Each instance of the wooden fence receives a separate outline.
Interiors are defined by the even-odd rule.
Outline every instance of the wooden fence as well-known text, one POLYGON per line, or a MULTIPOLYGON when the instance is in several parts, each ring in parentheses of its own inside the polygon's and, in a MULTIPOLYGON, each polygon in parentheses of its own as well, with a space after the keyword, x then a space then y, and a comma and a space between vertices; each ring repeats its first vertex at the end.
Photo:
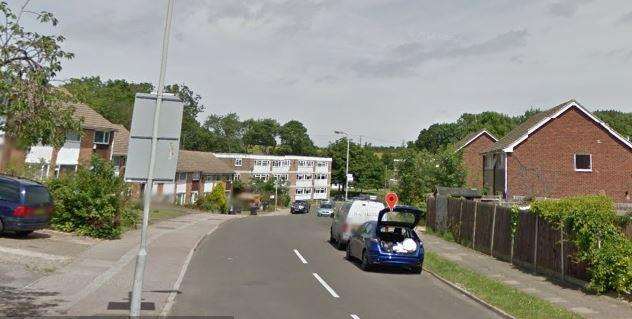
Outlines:
MULTIPOLYGON (((586 265, 576 261, 577 249, 569 239, 566 232, 526 211, 519 211, 518 216, 518 224, 515 234, 512 236, 511 217, 511 208, 497 204, 485 203, 457 198, 448 198, 447 209, 447 230, 451 232, 456 242, 463 245, 505 261, 549 275, 567 281, 583 285, 588 279, 586 265)), ((427 226, 437 231, 435 200, 431 195, 427 200, 427 226)))

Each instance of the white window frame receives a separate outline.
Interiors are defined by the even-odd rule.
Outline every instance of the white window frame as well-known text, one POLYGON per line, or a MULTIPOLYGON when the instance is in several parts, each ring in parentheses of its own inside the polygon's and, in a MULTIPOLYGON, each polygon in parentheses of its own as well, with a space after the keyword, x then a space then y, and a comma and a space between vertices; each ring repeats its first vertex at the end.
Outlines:
POLYGON ((274 167, 278 167, 282 166, 282 161, 278 160, 273 160, 272 162, 272 166, 274 167))
POLYGON ((191 177, 192 175, 192 181, 199 181, 200 179, 200 172, 192 172, 191 175, 192 173, 191 177))
POLYGON ((317 162, 316 166, 319 167, 325 167, 327 166, 327 162, 317 162))
POLYGON ((243 159, 241 158, 235 158, 234 161, 234 166, 236 166, 241 167, 243 164, 243 159))
POLYGON ((102 131, 96 130, 94 131, 93 142, 94 144, 103 145, 108 145, 110 141, 111 133, 110 131, 102 131), (99 133, 103 133, 103 138, 104 136, 105 141, 97 141, 97 134, 99 133))
POLYGON ((577 153, 573 155, 573 162, 575 171, 580 172, 592 172, 593 164, 592 158, 592 154, 577 153), (577 168, 577 164, 576 160, 578 155, 583 156, 589 156, 589 160, 590 168, 587 169, 577 168))
POLYGON ((298 162, 298 166, 301 167, 307 166, 306 165, 306 161, 302 160, 299 160, 298 162))
POLYGON ((187 179, 186 172, 179 172, 181 173, 177 173, 177 181, 180 182, 185 182, 187 179))
POLYGON ((314 161, 308 161, 307 164, 308 167, 314 167, 314 161))
MULTIPOLYGON (((81 134, 82 133, 78 132, 69 131, 68 133, 67 131, 65 138, 67 139, 64 141, 69 142, 80 142, 81 140, 81 134)), ((95 132, 96 134, 96 131, 95 132)))
POLYGON ((304 179, 304 175, 302 174, 297 174, 296 177, 297 182, 298 180, 302 180, 304 179))
POLYGON ((307 180, 312 180, 313 178, 312 174, 304 174, 304 179, 307 180))

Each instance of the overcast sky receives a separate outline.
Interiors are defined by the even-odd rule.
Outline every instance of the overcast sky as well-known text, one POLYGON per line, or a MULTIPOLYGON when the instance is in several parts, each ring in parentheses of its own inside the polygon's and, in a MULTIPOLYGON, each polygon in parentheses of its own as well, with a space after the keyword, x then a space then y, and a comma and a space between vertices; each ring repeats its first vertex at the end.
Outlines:
MULTIPOLYGON (((436 122, 454 121, 461 113, 491 110, 517 115, 530 107, 548 107, 574 97, 590 109, 605 108, 632 111, 632 1, 626 0, 488 0, 484 1, 464 0, 355 0, 285 0, 268 1, 234 0, 176 0, 167 74, 167 83, 184 82, 202 96, 207 114, 236 112, 242 118, 273 117, 282 123, 293 118, 305 123, 313 139, 321 146, 334 138, 333 129, 345 129, 375 144, 401 144, 403 140, 415 139, 420 129, 436 122)), ((59 79, 92 75, 157 83, 166 0, 108 0, 31 0, 31 10, 51 10, 60 20, 59 27, 52 31, 68 37, 64 47, 77 57, 65 64, 59 79)), ((24 1, 8 0, 12 5, 19 6, 24 1)))

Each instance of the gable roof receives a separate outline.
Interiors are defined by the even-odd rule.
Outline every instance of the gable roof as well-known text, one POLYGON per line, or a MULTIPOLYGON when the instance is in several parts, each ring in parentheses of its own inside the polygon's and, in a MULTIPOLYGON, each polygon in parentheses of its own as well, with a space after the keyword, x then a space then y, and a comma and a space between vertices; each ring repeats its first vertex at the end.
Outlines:
POLYGON ((72 103, 68 105, 74 109, 73 116, 76 120, 81 120, 82 122, 81 128, 91 129, 111 131, 117 129, 117 126, 106 119, 93 109, 85 104, 77 103, 72 103))
POLYGON ((469 134, 465 136, 465 137, 454 144, 456 151, 458 151, 465 147, 480 137, 480 136, 485 135, 489 136, 494 142, 498 141, 498 139, 492 134, 485 129, 481 129, 481 130, 476 131, 469 134))
POLYGON ((516 127, 488 149, 484 153, 501 151, 506 152, 512 152, 515 147, 529 137, 529 135, 550 121, 558 117, 571 107, 575 107, 590 118, 598 125, 606 130, 616 139, 622 142, 623 144, 632 149, 632 143, 623 137, 604 122, 597 118, 573 98, 548 110, 541 112, 535 114, 521 124, 516 127))
POLYGON ((117 155, 121 155, 126 156, 128 151, 129 136, 130 134, 128 130, 122 125, 116 124, 116 131, 114 134, 112 149, 112 155, 116 156, 117 155))
POLYGON ((176 171, 179 172, 200 172, 210 174, 233 174, 236 172, 222 161, 213 155, 213 153, 196 151, 179 150, 178 161, 176 171))

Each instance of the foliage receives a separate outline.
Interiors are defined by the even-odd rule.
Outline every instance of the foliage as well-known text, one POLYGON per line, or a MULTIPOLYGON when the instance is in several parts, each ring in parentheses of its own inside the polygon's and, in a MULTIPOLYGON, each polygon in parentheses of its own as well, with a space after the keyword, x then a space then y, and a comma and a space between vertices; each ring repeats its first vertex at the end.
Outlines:
POLYGON ((134 223, 136 217, 131 216, 127 198, 128 188, 123 179, 114 175, 114 170, 110 162, 94 155, 91 161, 92 169, 80 168, 77 173, 49 181, 48 186, 55 204, 55 209, 51 221, 52 227, 61 231, 72 232, 98 238, 116 238, 121 235, 123 222, 134 223))
POLYGON ((276 151, 277 154, 308 155, 312 155, 316 154, 316 148, 313 143, 313 142, 307 133, 307 130, 301 122, 295 120, 291 120, 281 126, 279 135, 281 142, 279 147, 276 151))
MULTIPOLYGON (((61 35, 47 35, 25 30, 21 24, 23 17, 32 17, 41 24, 55 27, 59 21, 49 12, 34 12, 27 10, 25 3, 17 13, 13 12, 7 3, 3 1, 0 4, 0 15, 4 16, 0 25, 0 116, 5 119, 0 125, 0 130, 5 131, 5 141, 25 149, 40 142, 47 145, 60 146, 64 143, 66 131, 77 131, 80 125, 72 116, 73 110, 64 104, 68 97, 49 83, 61 69, 61 61, 73 58, 73 54, 62 50, 61 46, 65 38, 61 35)), ((9 147, 4 147, 3 159, 8 159, 9 147)))
POLYGON ((537 201, 532 204, 532 211, 553 225, 559 225, 569 232, 571 240, 578 248, 578 258, 589 264, 589 272, 591 277, 590 288, 598 292, 614 290, 620 293, 632 293, 632 241, 625 238, 616 225, 616 216, 612 200, 605 196, 578 196, 555 200, 545 200, 537 201))
POLYGON ((280 132, 280 124, 274 119, 250 119, 245 121, 244 122, 245 130, 243 138, 243 142, 247 145, 252 146, 261 146, 265 148, 273 148, 278 144, 276 139, 280 132))
POLYGON ((89 106, 113 123, 120 124, 128 128, 130 127, 134 101, 136 93, 150 93, 153 89, 153 84, 144 82, 135 83, 120 79, 103 81, 99 76, 92 76, 90 77, 72 78, 61 87, 66 90, 72 95, 74 99, 89 106))
POLYGON ((228 208, 226 195, 225 191, 226 191, 222 183, 218 183, 209 194, 204 195, 199 197, 195 204, 197 208, 209 211, 214 212, 226 213, 228 208))
POLYGON ((600 111, 595 111, 594 115, 598 117, 623 136, 628 138, 632 137, 632 112, 628 112, 626 113, 618 111, 612 110, 604 110, 600 111))
POLYGON ((464 186, 465 172, 462 165, 462 159, 459 153, 455 153, 453 149, 448 147, 440 148, 436 153, 432 153, 422 150, 423 151, 408 150, 402 159, 398 166, 399 170, 399 184, 397 190, 400 200, 403 203, 424 207, 427 194, 434 192, 437 186, 456 187, 464 186))
MULTIPOLYGON (((371 148, 350 142, 349 173, 352 174, 354 179, 352 185, 357 189, 380 189, 384 184, 386 167, 371 148)), ((347 141, 345 137, 332 143, 327 147, 326 154, 332 158, 332 182, 344 185, 345 181, 346 159, 347 141)))

